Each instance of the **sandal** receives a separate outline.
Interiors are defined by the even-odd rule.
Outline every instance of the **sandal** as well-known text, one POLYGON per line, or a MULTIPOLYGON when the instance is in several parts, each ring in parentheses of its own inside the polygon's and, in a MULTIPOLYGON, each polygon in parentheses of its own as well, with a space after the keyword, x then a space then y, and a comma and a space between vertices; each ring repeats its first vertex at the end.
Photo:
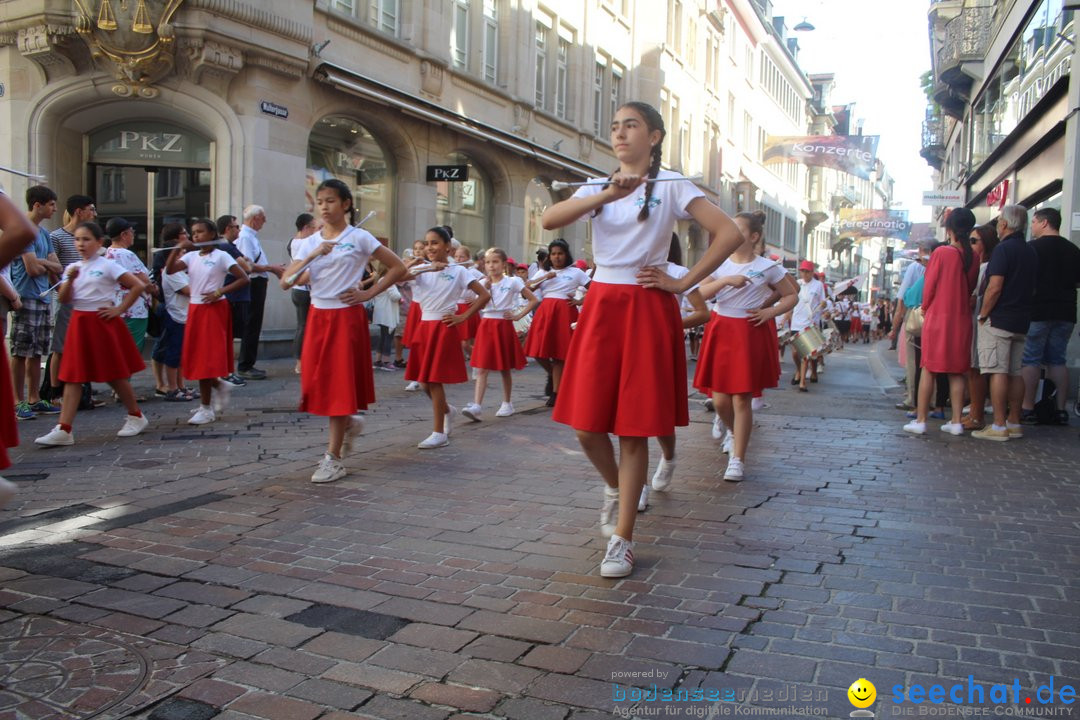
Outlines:
POLYGON ((961 419, 961 424, 964 429, 968 431, 981 430, 985 428, 985 423, 977 421, 968 416, 961 419))
POLYGON ((169 402, 189 402, 193 399, 178 389, 167 392, 164 397, 164 401, 169 402))
POLYGON ((793 385, 797 385, 800 383, 800 379, 797 377, 793 377, 790 384, 793 385))

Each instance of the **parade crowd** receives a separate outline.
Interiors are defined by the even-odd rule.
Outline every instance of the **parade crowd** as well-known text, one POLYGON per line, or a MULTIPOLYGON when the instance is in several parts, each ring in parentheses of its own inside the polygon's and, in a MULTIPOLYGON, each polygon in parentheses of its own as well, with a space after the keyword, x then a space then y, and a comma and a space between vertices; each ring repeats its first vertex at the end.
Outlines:
POLYGON ((688 356, 696 362, 692 382, 716 412, 712 432, 727 457, 722 479, 736 483, 747 477, 754 410, 762 406, 762 391, 780 384, 781 354, 789 343, 796 370, 790 382, 805 393, 818 378, 827 348, 897 336, 908 366, 908 432, 926 433, 928 418, 952 412, 942 431, 998 441, 1022 437, 1021 424, 1041 417, 1035 398, 1041 365, 1058 389, 1054 423, 1064 414, 1064 350, 1073 329, 1080 250, 1056 234, 1061 220, 1053 210, 1036 212, 1032 243, 1025 243, 1026 211, 1006 207, 996 227, 975 227, 971 211, 956 208, 945 223, 949 242, 920 256, 905 275, 898 303, 857 304, 845 290, 829 294, 813 263, 802 261, 795 280, 776 257, 765 255, 765 213, 745 211, 730 219, 682 175, 660 169, 664 124, 653 107, 632 101, 620 108, 612 123, 610 139, 621 165, 611 176, 578 183, 574 195, 546 209, 541 223, 551 231, 581 220, 592 224, 594 258, 575 260, 567 242, 557 238, 527 266, 493 246, 474 257, 446 225, 433 227, 400 257, 361 227, 349 186, 329 179, 317 189, 315 213, 297 216, 287 264, 270 263, 258 238, 267 212, 254 204, 237 216, 166 225, 147 266, 131 250, 136 228, 123 217, 98 226, 93 198, 77 194, 67 199, 63 225, 49 234, 41 225, 57 212, 57 195, 44 185, 29 188, 24 214, 0 194, 0 292, 11 310, 11 385, 0 381, 0 394, 15 410, 0 419, 0 445, 17 445, 16 420, 58 414, 56 427, 34 441, 42 447, 72 445, 77 412, 95 407, 91 383, 108 383, 128 412, 118 436, 137 436, 150 426, 129 379, 145 368, 141 353, 148 334, 155 338, 151 358, 156 395, 168 402, 198 402, 187 422, 199 426, 219 421, 233 388, 267 377, 255 364, 270 276, 290 295, 298 317, 294 345, 301 411, 328 418, 327 446, 310 479, 319 484, 347 476, 342 459, 364 427, 363 411, 376 401, 374 373, 402 371, 408 390, 425 392, 432 405, 431 433, 417 443, 421 451, 447 447, 457 417, 480 423, 492 373, 502 382, 496 418, 513 416, 513 373, 533 358, 548 374, 546 393, 555 421, 571 426, 603 483, 599 530, 609 540, 600 575, 620 578, 633 572, 633 528, 652 491, 668 491, 676 472, 676 427, 688 425, 688 356), (693 267, 683 267, 675 222, 692 218, 713 237, 707 252, 693 267), (475 381, 472 400, 459 409, 448 402, 446 386, 468 382, 475 381), (649 438, 656 438, 662 453, 649 480, 649 438), (981 415, 988 384, 994 416, 991 424, 981 415))

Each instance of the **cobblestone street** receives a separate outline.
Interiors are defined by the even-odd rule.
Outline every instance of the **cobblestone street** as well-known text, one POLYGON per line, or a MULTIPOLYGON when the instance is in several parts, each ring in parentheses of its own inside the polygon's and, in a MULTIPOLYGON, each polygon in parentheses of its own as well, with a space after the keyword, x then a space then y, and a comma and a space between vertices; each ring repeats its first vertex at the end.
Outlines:
MULTIPOLYGON (((223 420, 201 428, 185 424, 193 405, 145 402, 152 429, 139 438, 117 439, 124 411, 112 405, 76 417, 74 447, 42 450, 32 444, 55 420, 27 420, 7 475, 21 490, 0 518, 0 718, 120 718, 249 720, 509 718, 515 720, 580 720, 610 716, 711 717, 773 711, 772 717, 849 716, 848 686, 863 677, 878 688, 871 710, 880 719, 937 710, 1078 716, 1062 689, 1080 681, 1080 447, 1075 428, 1030 427, 1023 440, 989 444, 936 431, 921 437, 904 435, 895 356, 885 345, 857 345, 828 357, 828 368, 808 395, 793 391, 787 362, 781 388, 765 393, 771 407, 757 415, 744 483, 722 483, 723 459, 698 396, 691 400, 691 426, 679 430, 678 470, 670 492, 654 495, 636 530, 635 573, 625 580, 600 579, 599 482, 569 429, 552 423, 539 395, 544 376, 534 364, 516 376, 515 417, 495 418, 499 388, 490 388, 484 422, 457 421, 448 449, 416 450, 430 430, 430 407, 422 393, 405 393, 400 373, 377 372, 379 399, 346 465, 351 475, 328 486, 308 482, 325 444, 325 420, 294 412, 299 392, 291 361, 266 362, 271 378, 237 390, 223 420), (898 704, 899 697, 936 685, 946 687, 945 705, 898 704), (965 709, 948 704, 948 687, 962 683, 965 709), (1008 701, 994 705, 993 684, 1008 685, 1008 701), (982 683, 987 694, 968 703, 969 686, 982 683)), ((464 405, 472 386, 450 388, 451 403, 464 405)))

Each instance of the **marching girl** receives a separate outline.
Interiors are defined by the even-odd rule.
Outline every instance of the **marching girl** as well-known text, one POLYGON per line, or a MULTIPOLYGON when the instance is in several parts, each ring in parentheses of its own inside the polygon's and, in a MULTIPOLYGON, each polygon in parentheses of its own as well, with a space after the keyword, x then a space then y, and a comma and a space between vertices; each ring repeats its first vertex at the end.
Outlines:
POLYGON ((166 270, 169 274, 188 271, 190 297, 181 362, 182 377, 199 382, 201 404, 188 422, 194 425, 208 424, 216 420, 217 413, 222 412, 228 400, 229 386, 217 378, 231 375, 234 367, 232 316, 229 302, 223 297, 250 283, 247 274, 228 253, 212 245, 218 236, 216 222, 203 218, 192 224, 193 238, 199 247, 181 237, 167 259, 166 270), (223 286, 225 276, 231 274, 236 280, 223 286))
MULTIPOLYGON (((683 329, 685 334, 694 332, 708 322, 710 314, 705 300, 697 286, 678 296, 683 329)), ((658 492, 665 492, 669 489, 675 470, 676 435, 673 433, 667 436, 659 436, 657 440, 661 448, 661 456, 656 470, 651 480, 651 489, 658 492)), ((666 273, 676 280, 684 278, 690 270, 681 264, 682 254, 678 235, 673 232, 666 273)), ((643 511, 647 508, 650 489, 650 484, 645 484, 638 502, 638 510, 643 511)))
MULTIPOLYGON (((20 256, 34 240, 36 232, 26 215, 19 209, 2 188, 0 188, 0 251, 0 276, 6 284, 10 281, 9 266, 13 259, 20 256)), ((14 389, 6 349, 0 349, 0 408, 6 408, 6 412, 0 413, 0 471, 12 465, 6 449, 18 446, 19 438, 16 419, 12 409, 15 405, 14 389)), ((6 505, 18 491, 15 484, 0 476, 0 507, 6 505)), ((7 298, 17 305, 19 296, 14 292, 14 298, 7 298)), ((3 318, 5 325, 7 312, 3 318)))
POLYGON ((414 334, 405 374, 406 380, 419 382, 432 401, 433 415, 433 433, 417 445, 421 449, 432 449, 446 446, 455 409, 447 403, 444 385, 467 382, 467 375, 457 326, 477 313, 491 299, 487 289, 462 266, 449 263, 453 237, 444 226, 436 226, 425 234, 425 255, 430 264, 422 265, 416 257, 409 264, 414 288, 414 301, 421 307, 421 319, 414 334), (466 287, 476 294, 476 298, 465 313, 456 314, 457 301, 466 287))
POLYGON ((645 103, 631 102, 620 107, 611 124, 611 141, 621 165, 613 175, 578 189, 572 197, 548 208, 541 219, 546 230, 563 227, 583 217, 591 221, 596 271, 571 343, 553 419, 574 427, 584 451, 606 483, 601 514, 602 532, 612 535, 599 572, 606 577, 624 577, 633 571, 633 528, 648 466, 648 437, 672 436, 676 425, 688 425, 685 347, 676 294, 683 293, 706 277, 743 241, 738 229, 725 213, 709 202, 695 185, 675 173, 660 171, 664 124, 659 112, 645 103), (664 272, 675 220, 694 218, 714 239, 703 258, 681 279, 675 280, 664 272), (620 437, 620 459, 616 460, 610 432, 620 437), (618 522, 610 527, 617 503, 618 522))
POLYGON ((293 283, 310 285, 311 303, 301 359, 301 395, 300 410, 329 418, 328 449, 310 479, 314 483, 332 482, 345 476, 347 472, 341 462, 342 450, 363 427, 362 417, 354 414, 375 400, 369 329, 364 304, 392 286, 407 273, 401 259, 366 230, 356 227, 352 193, 343 181, 333 178, 322 182, 317 189, 316 204, 323 226, 309 255, 292 263, 283 275, 281 286, 287 290, 293 283), (378 260, 387 270, 370 288, 360 289, 370 259, 378 260), (288 280, 308 261, 313 261, 291 284, 288 280))
POLYGON ((737 214, 735 221, 746 240, 714 274, 715 279, 701 284, 702 295, 715 298, 712 317, 707 327, 693 384, 702 392, 712 396, 717 413, 726 427, 733 431, 734 441, 723 480, 738 482, 744 478, 744 462, 752 428, 752 397, 766 388, 778 386, 779 361, 775 346, 775 317, 791 310, 798 300, 798 289, 783 268, 776 262, 763 258, 754 252, 754 243, 764 233, 765 213, 758 211, 737 214), (772 305, 772 297, 778 293, 780 302, 772 305))
POLYGON ((40 446, 73 445, 72 426, 82 392, 82 384, 88 382, 107 382, 127 408, 127 417, 117 436, 126 437, 139 435, 150 424, 139 408, 129 378, 146 367, 122 316, 135 302, 139 302, 148 285, 115 262, 99 255, 105 236, 99 224, 89 222, 78 225, 75 231, 75 247, 83 259, 69 266, 59 290, 59 302, 74 305, 65 343, 65 349, 58 376, 64 386, 63 402, 58 425, 50 432, 34 441, 40 446), (114 305, 117 284, 128 289, 120 305, 114 305))
POLYGON ((535 358, 549 375, 549 385, 547 407, 554 407, 560 387, 564 364, 569 351, 572 334, 572 325, 577 322, 579 313, 574 298, 576 291, 590 283, 590 277, 575 265, 567 241, 557 238, 548 245, 548 257, 544 260, 544 268, 528 281, 530 290, 541 290, 543 299, 533 316, 524 350, 527 356, 535 358))
MULTIPOLYGON (((415 301, 415 298, 411 298, 406 317, 402 340, 403 347, 411 352, 415 330, 420 321, 421 311, 419 303, 415 301)), ((426 256, 426 243, 423 239, 413 242, 412 257, 416 263, 426 256)), ((405 390, 411 392, 420 390, 420 383, 411 380, 406 386, 405 390)), ((406 281, 402 285, 407 286, 410 297, 414 289, 411 282, 406 281)))
POLYGON ((483 284, 490 292, 491 302, 484 307, 470 363, 477 372, 474 401, 463 409, 462 414, 474 421, 480 420, 489 371, 501 372, 503 387, 503 401, 495 417, 507 417, 515 412, 511 402, 512 379, 510 370, 521 370, 525 365, 525 357, 513 324, 530 313, 540 302, 520 278, 506 274, 508 262, 506 252, 500 248, 490 248, 482 257, 487 277, 483 284), (523 297, 528 303, 523 307, 518 307, 518 301, 523 297))
MULTIPOLYGON (((482 315, 478 313, 471 315, 468 319, 457 326, 458 331, 462 341, 462 347, 467 357, 470 355, 482 315)), ((466 268, 472 280, 483 281, 486 273, 474 266, 469 248, 463 245, 459 245, 453 251, 453 262, 466 268)), ((457 314, 461 314, 467 311, 475 299, 475 295, 469 289, 462 293, 457 303, 457 314)))

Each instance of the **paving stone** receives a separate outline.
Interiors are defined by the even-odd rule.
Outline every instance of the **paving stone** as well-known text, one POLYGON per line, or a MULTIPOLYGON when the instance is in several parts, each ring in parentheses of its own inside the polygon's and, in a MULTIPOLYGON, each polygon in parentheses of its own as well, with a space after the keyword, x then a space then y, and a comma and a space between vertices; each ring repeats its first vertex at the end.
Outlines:
POLYGON ((229 705, 227 709, 269 720, 313 720, 323 713, 324 708, 309 703, 264 693, 250 693, 241 697, 229 705))
POLYGON ((383 667, 438 678, 442 678, 465 660, 462 656, 440 651, 395 644, 391 644, 371 656, 367 662, 383 667))
POLYGON ((542 645, 535 648, 519 661, 525 665, 563 674, 573 674, 587 661, 591 654, 587 651, 577 649, 542 645))
POLYGON ((536 642, 557 643, 567 638, 576 628, 570 624, 537 619, 501 615, 487 611, 478 611, 458 624, 459 628, 536 642))
POLYGON ((510 694, 517 694, 543 673, 537 670, 510 663, 478 659, 470 659, 455 668, 447 677, 447 682, 491 689, 510 694))
POLYGON ((305 678, 300 674, 277 668, 249 662, 235 662, 215 673, 214 679, 277 693, 281 693, 297 685, 305 678))
POLYGON ((349 710, 356 708, 372 696, 371 692, 340 683, 314 678, 305 681, 289 690, 289 695, 318 704, 349 710))
POLYGON ((499 700, 501 696, 496 692, 439 683, 425 683, 411 692, 411 697, 434 705, 445 705, 471 712, 482 713, 491 710, 499 700))
POLYGON ((378 640, 386 639, 406 626, 408 622, 404 619, 386 614, 322 604, 315 604, 287 617, 289 621, 312 628, 323 629, 378 640))
POLYGON ((177 582, 155 591, 156 595, 178 599, 193 603, 212 605, 222 607, 227 607, 250 597, 251 593, 246 591, 223 587, 190 582, 177 582))
POLYGON ((436 625, 421 623, 413 623, 404 627, 389 638, 390 642, 412 645, 451 652, 455 652, 477 637, 477 633, 452 629, 436 625))
POLYGON ((216 632, 222 632, 272 644, 294 647, 323 632, 318 628, 312 628, 293 622, 244 613, 238 613, 216 624, 213 628, 216 632))
POLYGON ((398 695, 404 695, 413 687, 426 680, 423 676, 398 671, 368 664, 360 664, 343 662, 335 666, 322 675, 324 679, 370 688, 376 691, 398 695))
POLYGON ((366 659, 379 650, 386 646, 385 642, 356 637, 334 632, 325 632, 302 646, 302 650, 318 655, 355 662, 360 662, 366 659))
POLYGON ((106 608, 144 617, 155 618, 162 618, 186 606, 186 603, 176 600, 137 593, 116 589, 100 589, 78 597, 79 602, 96 607, 106 608))
POLYGON ((378 720, 445 720, 451 715, 451 711, 440 708, 436 708, 413 701, 392 698, 378 694, 356 711, 363 718, 374 718, 378 720))
POLYGON ((247 692, 245 688, 239 686, 213 679, 200 679, 180 691, 179 697, 191 699, 220 709, 247 692))
POLYGON ((530 644, 523 642, 495 636, 482 635, 460 651, 462 654, 485 659, 508 662, 514 661, 530 648, 530 644))

